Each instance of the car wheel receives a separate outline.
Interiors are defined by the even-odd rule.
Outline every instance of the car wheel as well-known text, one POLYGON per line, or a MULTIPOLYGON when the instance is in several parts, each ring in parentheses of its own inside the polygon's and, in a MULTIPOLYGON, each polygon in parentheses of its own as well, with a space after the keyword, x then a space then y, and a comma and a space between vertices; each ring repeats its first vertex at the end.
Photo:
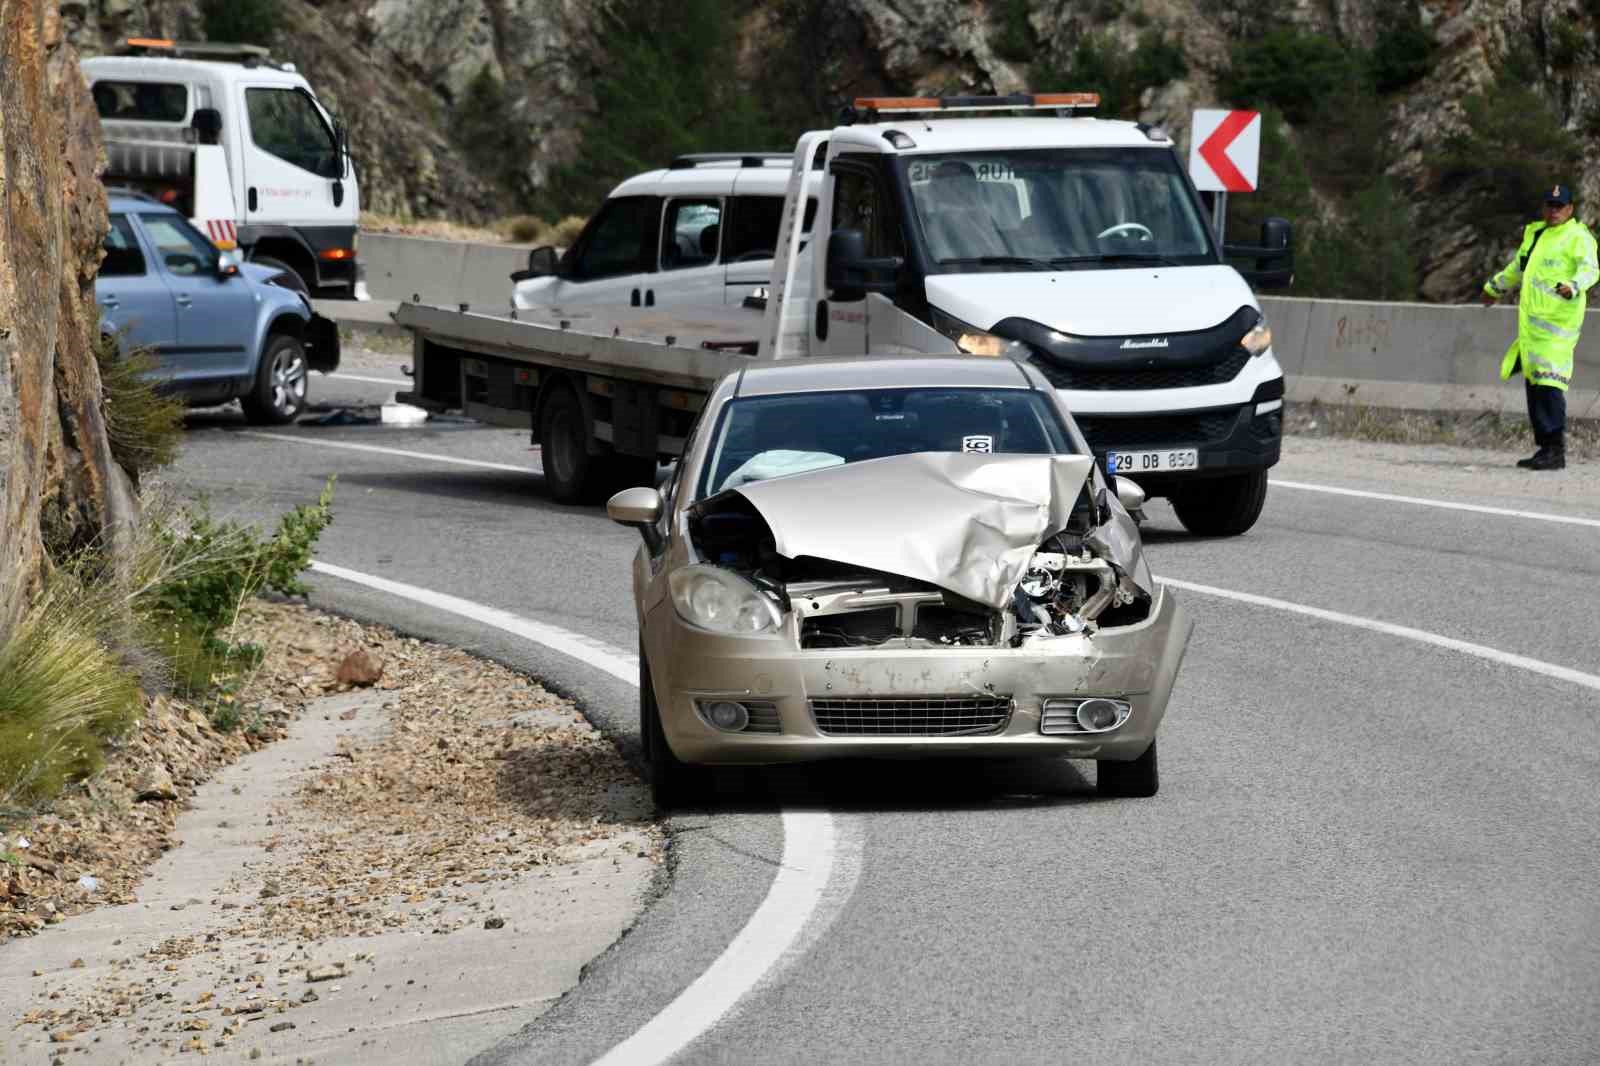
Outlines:
POLYGON ((252 259, 252 262, 263 267, 278 270, 284 275, 281 281, 273 281, 272 284, 280 284, 306 295, 308 299, 312 294, 307 281, 292 267, 280 260, 265 256, 252 259))
POLYGON ((1157 744, 1153 739, 1146 751, 1138 759, 1122 762, 1103 760, 1097 760, 1097 791, 1099 795, 1110 797, 1149 797, 1157 794, 1159 787, 1157 744))
POLYGON ((641 642, 639 661, 640 732, 648 779, 654 801, 658 808, 666 809, 681 806, 702 795, 707 771, 682 762, 672 751, 664 734, 647 659, 641 642))
POLYGON ((583 411, 579 400, 569 387, 561 387, 543 406, 540 423, 541 464, 550 495, 558 502, 569 503, 583 502, 591 487, 591 481, 598 481, 595 458, 589 454, 583 411))
POLYGON ((1267 471, 1259 471, 1204 481, 1170 500, 1179 519, 1189 532, 1202 536, 1230 536, 1242 534, 1253 526, 1263 510, 1268 484, 1267 471))
POLYGON ((241 400, 246 414, 252 422, 270 424, 285 424, 293 421, 303 410, 306 404, 308 384, 308 366, 303 346, 295 338, 282 334, 269 334, 259 362, 253 391, 241 400))

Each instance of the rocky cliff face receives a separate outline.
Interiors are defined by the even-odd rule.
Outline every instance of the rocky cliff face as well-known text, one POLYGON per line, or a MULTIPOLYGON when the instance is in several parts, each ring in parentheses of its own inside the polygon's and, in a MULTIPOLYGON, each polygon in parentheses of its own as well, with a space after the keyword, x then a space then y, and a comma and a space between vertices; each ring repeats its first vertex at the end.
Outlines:
MULTIPOLYGON (((1416 10, 1437 47, 1422 78, 1380 100, 1391 175, 1411 201, 1425 235, 1416 246, 1419 292, 1432 299, 1454 299, 1507 250, 1486 247, 1472 198, 1445 187, 1436 163, 1445 137, 1463 123, 1463 98, 1490 86, 1512 52, 1531 54, 1536 68, 1530 81, 1585 149, 1600 145, 1600 51, 1595 32, 1600 10, 1573 0, 1291 0, 1271 5, 1248 0, 756 0, 726 5, 738 28, 740 76, 750 94, 771 93, 775 43, 798 33, 815 37, 818 47, 800 50, 819 85, 814 110, 822 116, 858 92, 1006 91, 1024 88, 1043 71, 1069 72, 1085 42, 1125 64, 1134 65, 1154 35, 1182 50, 1182 74, 1135 86, 1138 118, 1167 126, 1185 147, 1191 110, 1219 104, 1218 79, 1229 68, 1231 44, 1285 24, 1356 49, 1372 49, 1396 10, 1416 10)), ((540 193, 552 171, 583 150, 576 130, 594 104, 584 74, 607 68, 607 12, 634 0, 280 0, 275 52, 298 63, 322 94, 348 118, 362 170, 366 205, 379 210, 480 221, 490 216, 541 210, 540 193)), ((204 30, 200 0, 73 0, 61 8, 97 47, 133 32, 193 37, 204 30)), ((1304 217, 1323 211, 1329 203, 1314 174, 1304 217)), ((1600 195, 1600 175, 1570 177, 1583 193, 1600 195)))
POLYGON ((83 544, 103 539, 114 550, 135 517, 135 500, 128 477, 112 460, 101 409, 101 384, 91 345, 98 322, 92 284, 106 227, 106 200, 97 176, 104 163, 98 120, 52 0, 0 0, 0 192, 5 202, 0 217, 0 497, 5 531, 0 543, 0 634, 14 622, 45 566, 42 525, 57 544, 83 544))

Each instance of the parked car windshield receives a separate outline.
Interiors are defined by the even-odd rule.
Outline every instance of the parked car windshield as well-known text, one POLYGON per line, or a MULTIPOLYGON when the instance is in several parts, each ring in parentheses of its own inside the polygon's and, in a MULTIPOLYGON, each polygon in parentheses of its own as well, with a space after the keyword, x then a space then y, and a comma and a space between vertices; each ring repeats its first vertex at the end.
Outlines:
POLYGON ((1076 453, 1056 411, 1041 394, 1020 389, 916 388, 786 394, 733 400, 725 407, 709 448, 699 498, 752 482, 851 462, 919 452, 956 452, 1010 454, 1071 454, 1076 453))
POLYGON ((968 272, 978 270, 1052 270, 1168 264, 1197 264, 1217 261, 1207 224, 1172 152, 1164 148, 1059 148, 1006 150, 917 156, 901 160, 928 255, 934 272, 968 272))

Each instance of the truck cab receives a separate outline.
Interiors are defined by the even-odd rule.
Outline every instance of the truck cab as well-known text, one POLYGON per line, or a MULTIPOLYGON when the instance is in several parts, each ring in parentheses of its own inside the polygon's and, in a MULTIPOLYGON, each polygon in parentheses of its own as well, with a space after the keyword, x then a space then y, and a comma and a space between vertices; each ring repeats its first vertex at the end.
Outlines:
POLYGON ((289 64, 272 63, 265 49, 252 46, 132 38, 120 54, 86 59, 81 65, 101 120, 108 153, 107 182, 154 197, 178 209, 223 251, 241 250, 248 259, 285 272, 303 291, 334 290, 361 297, 364 287, 356 254, 360 194, 342 126, 317 99, 307 81, 289 64))
MULTIPOLYGON (((553 248, 531 251, 528 270, 513 275, 512 305, 518 309, 617 306, 673 308, 740 305, 747 296, 768 284, 785 202, 791 153, 693 153, 674 158, 669 167, 629 178, 612 191, 569 250, 558 259, 553 248)), ((820 164, 809 176, 802 230, 808 232, 817 210, 816 193, 822 182, 820 164)))
POLYGON ((1258 517, 1266 494, 1266 470, 1280 458, 1283 372, 1273 353, 1271 331, 1249 283, 1224 257, 1232 251, 1258 256, 1262 282, 1287 281, 1291 252, 1288 222, 1271 220, 1258 247, 1223 249, 1171 140, 1158 128, 1085 116, 1098 100, 1090 93, 1033 96, 857 100, 853 122, 826 133, 826 179, 814 239, 826 245, 805 264, 786 264, 788 301, 805 290, 817 297, 806 308, 803 343, 791 327, 786 354, 828 355, 951 352, 1019 358, 1035 364, 1059 391, 1107 472, 1134 478, 1149 495, 1167 497, 1189 530, 1217 536, 1244 532, 1258 517))

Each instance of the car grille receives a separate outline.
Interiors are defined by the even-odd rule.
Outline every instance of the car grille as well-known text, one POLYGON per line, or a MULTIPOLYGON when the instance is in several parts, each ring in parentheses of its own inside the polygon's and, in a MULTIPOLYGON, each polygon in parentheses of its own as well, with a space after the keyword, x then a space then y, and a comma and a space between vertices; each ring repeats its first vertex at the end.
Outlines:
POLYGON ((750 718, 743 732, 749 733, 780 734, 782 730, 778 708, 774 701, 741 700, 750 718))
POLYGON ((1237 409, 1230 409, 1185 415, 1176 414, 1147 417, 1104 417, 1080 415, 1074 417, 1091 447, 1097 452, 1112 448, 1195 444, 1211 442, 1225 437, 1233 430, 1237 417, 1237 409))
POLYGON ((811 709, 820 732, 829 736, 944 736, 993 734, 1004 728, 1012 709, 1011 696, 940 696, 921 698, 820 698, 811 700, 811 709))
POLYGON ((1097 391, 1124 390, 1150 390, 1223 384, 1234 380, 1248 362, 1250 355, 1243 347, 1238 347, 1226 360, 1206 366, 1178 367, 1159 367, 1143 369, 1100 369, 1064 366, 1042 359, 1035 360, 1035 364, 1055 388, 1097 391))

